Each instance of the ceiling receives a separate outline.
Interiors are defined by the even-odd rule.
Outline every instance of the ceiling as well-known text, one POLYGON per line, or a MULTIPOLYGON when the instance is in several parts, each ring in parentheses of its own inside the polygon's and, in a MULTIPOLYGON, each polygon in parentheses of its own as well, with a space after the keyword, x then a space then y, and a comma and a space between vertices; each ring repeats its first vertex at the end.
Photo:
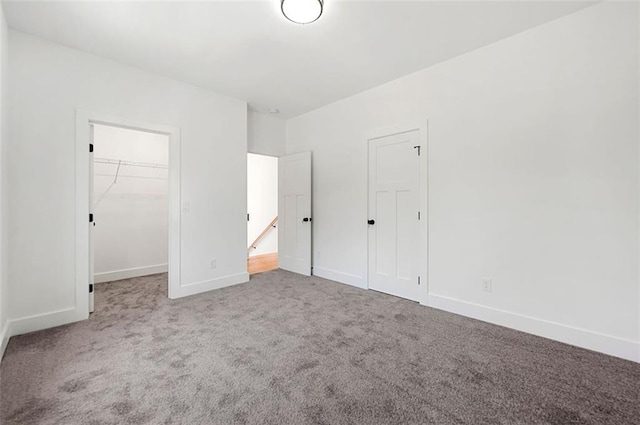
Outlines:
POLYGON ((325 0, 325 11, 321 19, 310 25, 296 25, 286 20, 279 11, 279 0, 185 2, 43 1, 3 2, 9 27, 68 46, 247 101, 254 110, 279 109, 281 118, 290 118, 544 23, 588 6, 593 3, 577 1, 469 1, 369 1, 325 0))

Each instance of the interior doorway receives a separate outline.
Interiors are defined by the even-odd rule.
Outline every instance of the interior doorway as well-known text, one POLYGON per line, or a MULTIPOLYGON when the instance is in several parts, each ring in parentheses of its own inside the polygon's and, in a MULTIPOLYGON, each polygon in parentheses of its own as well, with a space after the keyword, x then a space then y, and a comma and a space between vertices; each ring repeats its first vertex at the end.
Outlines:
MULTIPOLYGON (((91 123, 92 151, 90 192, 92 219, 90 254, 90 270, 95 284, 168 272, 169 178, 169 135, 103 124, 91 123)), ((90 311, 94 311, 93 300, 93 290, 89 302, 90 311)))
POLYGON ((420 301, 421 293, 421 276, 419 264, 420 254, 420 225, 422 218, 420 195, 420 157, 421 151, 419 130, 405 132, 368 140, 369 149, 368 238, 368 288, 415 301, 420 301))
POLYGON ((81 109, 77 109, 76 113, 75 196, 76 205, 75 224, 75 259, 76 300, 73 315, 74 320, 83 320, 88 319, 93 300, 94 273, 93 236, 95 226, 93 190, 94 146, 93 134, 95 125, 103 125, 124 129, 137 130, 148 133, 166 135, 169 141, 168 156, 168 297, 172 299, 192 295, 190 287, 181 285, 181 210, 180 206, 181 176, 181 134, 179 128, 171 126, 81 109))
POLYGON ((278 268, 278 158, 259 154, 248 153, 247 159, 247 267, 249 274, 264 272, 278 268))

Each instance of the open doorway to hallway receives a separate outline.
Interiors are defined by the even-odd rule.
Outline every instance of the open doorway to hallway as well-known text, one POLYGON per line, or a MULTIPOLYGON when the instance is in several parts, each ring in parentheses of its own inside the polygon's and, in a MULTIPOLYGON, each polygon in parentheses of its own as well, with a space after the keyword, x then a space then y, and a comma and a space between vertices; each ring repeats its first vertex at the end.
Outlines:
POLYGON ((247 197, 248 212, 247 217, 248 229, 247 252, 248 260, 247 267, 250 274, 272 270, 278 268, 278 236, 277 232, 278 220, 278 158, 274 157, 249 153, 247 160, 247 197))
MULTIPOLYGON (((91 124, 93 135, 92 209, 93 213, 92 244, 93 277, 96 284, 168 272, 168 211, 169 135, 100 124, 91 124)), ((92 304, 90 299, 90 311, 94 311, 92 304)))

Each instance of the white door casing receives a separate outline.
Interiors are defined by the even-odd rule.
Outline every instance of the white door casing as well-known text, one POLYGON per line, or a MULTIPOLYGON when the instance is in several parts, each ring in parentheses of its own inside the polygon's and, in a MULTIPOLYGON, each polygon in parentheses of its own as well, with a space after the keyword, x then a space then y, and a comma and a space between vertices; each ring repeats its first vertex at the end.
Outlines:
POLYGON ((89 284, 93 283, 93 258, 92 223, 87 226, 89 216, 93 208, 92 194, 93 190, 93 158, 89 151, 89 145, 93 140, 93 123, 167 135, 169 139, 169 190, 168 194, 169 212, 169 256, 168 261, 169 277, 168 294, 170 299, 191 295, 190 288, 181 285, 180 259, 181 249, 181 225, 180 190, 181 186, 180 159, 180 128, 174 127, 78 109, 76 115, 76 302, 74 307, 69 309, 70 314, 65 323, 86 319, 89 315, 91 296, 87 296, 89 284))
POLYGON ((421 250, 420 242, 421 234, 420 220, 425 218, 420 210, 420 130, 414 130, 369 140, 369 182, 368 205, 369 216, 368 233, 368 288, 415 301, 422 301, 419 261, 421 250))
POLYGON ((89 125, 89 204, 90 217, 89 222, 89 235, 90 239, 89 248, 89 313, 94 312, 94 274, 95 264, 94 241, 95 214, 94 195, 94 126, 92 122, 89 125))
POLYGON ((279 158, 279 190, 278 213, 279 217, 278 242, 278 256, 279 268, 308 276, 311 276, 311 238, 312 226, 311 203, 311 152, 304 152, 279 158))

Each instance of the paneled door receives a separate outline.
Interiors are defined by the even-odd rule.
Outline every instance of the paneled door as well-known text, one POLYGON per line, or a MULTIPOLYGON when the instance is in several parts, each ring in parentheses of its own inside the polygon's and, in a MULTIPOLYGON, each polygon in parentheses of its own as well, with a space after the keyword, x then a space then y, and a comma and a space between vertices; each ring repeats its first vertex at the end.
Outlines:
POLYGON ((419 222, 421 218, 419 189, 420 161, 419 130, 407 132, 369 140, 368 241, 368 274, 369 288, 375 290, 408 299, 418 301, 420 297, 419 254, 420 248, 419 244, 420 230, 419 222))
POLYGON ((311 203, 311 152, 304 152, 279 158, 279 199, 278 212, 279 218, 278 241, 279 268, 304 275, 311 276, 311 240, 312 226, 311 203))

